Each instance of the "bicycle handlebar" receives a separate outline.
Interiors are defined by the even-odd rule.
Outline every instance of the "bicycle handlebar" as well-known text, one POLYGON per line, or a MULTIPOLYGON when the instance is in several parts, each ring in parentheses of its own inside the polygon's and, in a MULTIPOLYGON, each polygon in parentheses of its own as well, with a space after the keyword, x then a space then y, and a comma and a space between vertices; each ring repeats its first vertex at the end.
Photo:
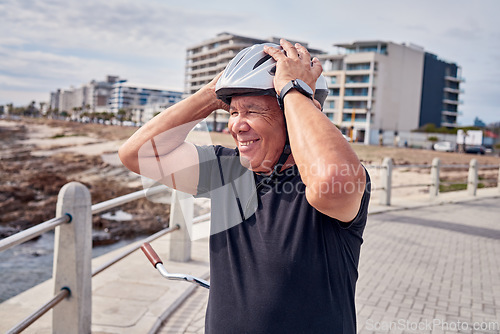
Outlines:
POLYGON ((194 277, 190 275, 169 273, 165 268, 160 258, 149 243, 144 243, 141 247, 141 249, 144 253, 153 266, 159 271, 162 276, 168 279, 173 280, 180 280, 185 281, 196 284, 205 288, 209 289, 210 285, 208 282, 202 279, 194 277))
POLYGON ((158 263, 162 264, 163 263, 159 256, 158 255, 149 243, 144 243, 141 247, 141 249, 144 253, 153 266, 155 269, 158 263))

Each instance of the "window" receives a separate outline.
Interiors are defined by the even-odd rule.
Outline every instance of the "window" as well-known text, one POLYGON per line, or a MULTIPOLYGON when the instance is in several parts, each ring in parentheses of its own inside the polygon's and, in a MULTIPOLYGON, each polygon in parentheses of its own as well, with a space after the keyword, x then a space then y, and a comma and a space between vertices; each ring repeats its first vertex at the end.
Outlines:
POLYGON ((324 70, 327 71, 338 71, 343 69, 343 59, 333 59, 329 60, 326 60, 323 66, 324 70))
POLYGON ((332 84, 336 84, 337 82, 337 77, 336 76, 332 76, 330 81, 332 84))
POLYGON ((346 69, 347 71, 364 70, 370 69, 370 63, 349 63, 351 64, 346 64, 346 69))
POLYGON ((451 104, 443 103, 442 108, 443 108, 442 110, 446 111, 457 112, 458 108, 456 104, 451 104))
POLYGON ((374 46, 364 46, 359 48, 359 52, 377 52, 378 50, 378 49, 377 45, 372 45, 374 46))
POLYGON ((444 98, 448 100, 457 101, 458 99, 458 94, 454 93, 446 92, 444 94, 444 98))
POLYGON ((329 89, 329 95, 332 96, 339 96, 339 90, 340 92, 339 88, 332 88, 334 89, 329 89))
POLYGON ((346 79, 346 83, 368 83, 369 81, 369 75, 347 75, 345 81, 346 79))
POLYGON ((345 91, 344 95, 347 96, 368 96, 368 88, 346 88, 345 91))
POLYGON ((335 109, 335 101, 330 101, 329 104, 329 108, 331 109, 335 109))
MULTIPOLYGON (((354 121, 355 122, 365 122, 366 120, 366 114, 355 114, 354 121)), ((352 120, 352 114, 350 113, 343 113, 342 121, 345 122, 351 122, 352 120)))
POLYGON ((344 101, 344 109, 366 109, 367 107, 367 101, 344 101))

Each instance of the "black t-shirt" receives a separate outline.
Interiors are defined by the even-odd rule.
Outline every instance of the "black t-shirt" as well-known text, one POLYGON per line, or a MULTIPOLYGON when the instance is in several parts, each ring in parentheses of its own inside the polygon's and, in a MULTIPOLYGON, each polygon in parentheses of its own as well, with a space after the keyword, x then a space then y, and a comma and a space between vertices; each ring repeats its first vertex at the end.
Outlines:
POLYGON ((366 223, 370 188, 370 180, 367 172, 367 185, 360 209, 355 219, 347 224, 320 213, 306 201, 305 188, 296 166, 290 167, 278 176, 278 182, 255 189, 262 177, 242 167, 235 151, 219 146, 197 147, 200 160, 200 177, 197 196, 210 196, 212 203, 212 229, 210 239, 210 289, 205 328, 206 333, 356 333, 356 315, 354 302, 355 286, 358 275, 357 270, 363 231, 366 223))

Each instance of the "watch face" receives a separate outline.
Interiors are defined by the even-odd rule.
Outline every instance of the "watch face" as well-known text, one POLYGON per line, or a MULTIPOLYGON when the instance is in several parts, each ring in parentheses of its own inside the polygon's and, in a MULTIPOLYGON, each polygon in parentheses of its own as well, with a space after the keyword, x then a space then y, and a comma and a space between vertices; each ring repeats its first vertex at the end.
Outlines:
POLYGON ((296 79, 295 81, 295 85, 293 85, 297 87, 297 89, 301 89, 304 93, 306 93, 312 97, 314 93, 310 87, 303 81, 299 79, 296 79))

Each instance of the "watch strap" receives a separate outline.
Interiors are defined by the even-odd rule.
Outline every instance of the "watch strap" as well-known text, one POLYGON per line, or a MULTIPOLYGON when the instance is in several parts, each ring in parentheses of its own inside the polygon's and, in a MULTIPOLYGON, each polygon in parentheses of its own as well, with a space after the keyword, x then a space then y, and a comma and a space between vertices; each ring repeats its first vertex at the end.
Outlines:
POLYGON ((313 99, 313 97, 301 87, 297 84, 295 80, 291 80, 282 88, 279 95, 277 94, 278 103, 283 112, 284 110, 284 98, 288 92, 289 92, 293 89, 295 89, 302 94, 307 97, 311 99, 313 99))

